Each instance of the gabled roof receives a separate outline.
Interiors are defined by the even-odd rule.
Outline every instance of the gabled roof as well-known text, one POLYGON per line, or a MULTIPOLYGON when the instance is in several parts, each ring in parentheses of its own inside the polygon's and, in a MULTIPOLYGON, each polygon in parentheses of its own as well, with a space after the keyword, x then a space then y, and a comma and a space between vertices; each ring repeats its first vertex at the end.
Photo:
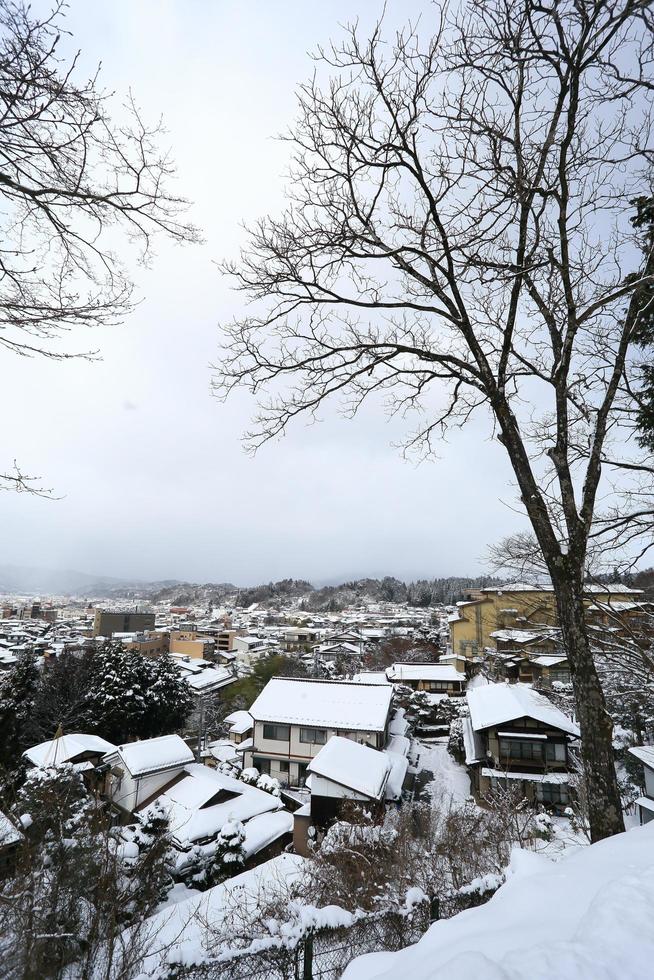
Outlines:
POLYGON ((324 681, 276 677, 271 679, 250 708, 250 713, 256 721, 265 721, 348 730, 384 731, 393 695, 392 685, 361 684, 348 681, 324 681))
POLYGON ((396 663, 387 669, 386 673, 389 680, 399 682, 413 680, 428 680, 446 682, 465 682, 465 675, 450 664, 428 663, 396 663))
POLYGON ((308 765, 309 772, 375 800, 382 797, 392 766, 392 760, 384 753, 341 736, 332 736, 308 765))
POLYGON ((184 765, 194 761, 193 753, 180 736, 173 734, 125 744, 117 747, 116 752, 126 769, 134 776, 184 765))
POLYGON ((41 767, 59 766, 70 761, 80 755, 86 753, 93 753, 101 756, 115 750, 115 746, 99 736, 79 733, 65 734, 51 740, 46 741, 27 750, 23 754, 34 766, 41 767))
POLYGON ((228 819, 245 822, 258 815, 281 809, 282 804, 279 798, 218 771, 199 764, 190 764, 185 767, 183 778, 167 788, 156 798, 156 804, 162 806, 168 816, 171 835, 183 846, 217 835, 228 819), (210 802, 217 797, 215 804, 210 802))
POLYGON ((579 727, 545 697, 524 684, 513 684, 495 683, 469 690, 467 694, 471 721, 474 730, 478 731, 525 717, 531 718, 572 735, 579 736, 579 727))

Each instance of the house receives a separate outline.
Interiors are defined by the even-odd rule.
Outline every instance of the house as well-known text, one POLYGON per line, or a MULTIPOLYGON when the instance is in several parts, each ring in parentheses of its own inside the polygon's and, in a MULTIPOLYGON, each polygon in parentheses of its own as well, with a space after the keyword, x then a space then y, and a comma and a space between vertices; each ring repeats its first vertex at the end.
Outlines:
POLYGON ((337 735, 378 748, 386 746, 393 690, 391 685, 360 684, 350 681, 308 680, 299 678, 274 677, 270 680, 249 710, 254 723, 252 748, 247 749, 245 765, 252 766, 279 779, 282 783, 294 786, 303 785, 308 764, 333 735, 337 735))
POLYGON ((408 769, 409 740, 402 734, 391 734, 386 749, 382 751, 341 736, 332 736, 309 763, 308 768, 311 797, 309 802, 294 813, 294 843, 296 851, 304 856, 308 855, 309 829, 310 825, 325 828, 340 815, 344 804, 359 804, 378 818, 382 817, 386 803, 399 801, 408 769))
POLYGON ((640 797, 636 802, 638 809, 640 821, 641 825, 654 821, 654 746, 638 746, 629 748, 629 752, 643 764, 644 774, 645 795, 640 797))
POLYGON ((103 761, 107 769, 104 791, 112 807, 122 818, 130 818, 134 812, 142 808, 154 799, 171 780, 182 777, 185 766, 194 761, 194 754, 179 735, 167 735, 117 746, 104 756, 103 761))
POLYGON ((473 794, 481 802, 489 792, 502 786, 515 786, 527 800, 555 807, 566 807, 570 799, 569 785, 572 765, 570 746, 579 736, 579 727, 544 696, 524 684, 503 684, 482 685, 467 693, 470 716, 462 721, 466 764, 469 769, 473 794))
POLYGON ((318 642, 320 635, 320 630, 301 627, 288 627, 283 631, 282 638, 283 647, 286 652, 291 652, 302 651, 307 652, 318 642))
POLYGON ((33 768, 42 768, 59 767, 65 764, 71 764, 82 776, 87 787, 93 792, 100 789, 103 783, 103 760, 106 754, 115 751, 116 746, 99 736, 80 733, 63 734, 60 729, 53 739, 46 741, 30 748, 23 753, 23 757, 33 768))
POLYGON ((231 713, 224 718, 224 724, 228 726, 228 731, 229 739, 235 744, 240 744, 251 737, 253 730, 254 723, 251 715, 248 711, 242 710, 238 710, 231 713))
POLYGON ((386 676, 393 683, 406 685, 414 689, 431 693, 441 693, 450 696, 460 696, 465 694, 466 676, 450 664, 427 662, 425 663, 396 663, 387 669, 386 676))
POLYGON ((24 839, 24 835, 15 825, 6 814, 0 811, 0 879, 11 875, 15 869, 18 850, 24 839))
POLYGON ((233 651, 237 654, 238 658, 248 663, 253 662, 278 651, 277 647, 272 645, 269 640, 256 636, 249 635, 247 636, 235 636, 233 642, 233 651))
POLYGON ((217 666, 212 662, 200 658, 179 654, 171 654, 178 665, 182 678, 185 679, 192 693, 198 696, 214 693, 238 680, 235 670, 228 666, 217 666))
MULTIPOLYGON (((541 634, 545 628, 554 628, 558 626, 555 596, 551 585, 534 585, 523 583, 513 583, 497 587, 490 587, 475 591, 469 600, 457 603, 456 611, 448 617, 451 652, 469 659, 481 655, 485 648, 495 648, 494 632, 510 630, 525 630, 541 634)), ((588 584, 585 588, 587 607, 610 607, 617 611, 622 603, 632 604, 643 593, 639 590, 617 583, 603 585, 588 584)), ((537 652, 551 652, 546 649, 537 652)))
POLYGON ((209 858, 214 854, 217 836, 229 819, 239 821, 244 825, 245 839, 243 846, 247 859, 271 857, 274 845, 278 854, 284 844, 290 841, 293 824, 292 818, 278 797, 218 771, 199 764, 189 763, 138 810, 143 817, 155 803, 167 814, 172 842, 178 853, 175 872, 183 875, 185 868, 193 866, 198 847, 202 856, 209 858))

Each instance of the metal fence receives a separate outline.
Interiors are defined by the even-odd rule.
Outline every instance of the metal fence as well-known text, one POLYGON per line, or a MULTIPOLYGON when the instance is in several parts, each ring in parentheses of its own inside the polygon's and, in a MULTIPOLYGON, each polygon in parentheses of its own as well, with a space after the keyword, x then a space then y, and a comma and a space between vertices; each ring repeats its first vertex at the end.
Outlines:
POLYGON ((294 944, 282 944, 255 952, 247 952, 193 967, 178 968, 169 972, 169 980, 264 980, 338 980, 351 960, 366 953, 380 951, 397 951, 417 941, 425 932, 433 918, 437 917, 437 905, 426 901, 415 906, 411 912, 387 912, 379 915, 369 914, 347 927, 324 927, 307 932, 294 944))

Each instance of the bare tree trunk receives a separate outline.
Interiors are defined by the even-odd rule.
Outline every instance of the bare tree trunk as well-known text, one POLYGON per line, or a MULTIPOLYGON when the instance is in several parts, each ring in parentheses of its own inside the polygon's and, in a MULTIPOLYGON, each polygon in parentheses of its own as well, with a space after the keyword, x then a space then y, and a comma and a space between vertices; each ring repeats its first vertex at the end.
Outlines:
POLYGON ((588 814, 592 843, 625 830, 612 747, 613 724, 606 707, 604 696, 589 643, 581 582, 578 586, 570 579, 562 576, 554 585, 562 634, 569 661, 581 734, 581 755, 588 800, 588 814))

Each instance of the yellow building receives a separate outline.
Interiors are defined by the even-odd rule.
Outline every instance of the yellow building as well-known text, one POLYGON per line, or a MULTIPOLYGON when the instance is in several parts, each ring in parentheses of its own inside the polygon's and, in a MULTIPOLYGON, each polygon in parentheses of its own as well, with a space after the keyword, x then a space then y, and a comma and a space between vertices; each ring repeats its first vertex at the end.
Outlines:
MULTIPOLYGON (((456 612, 449 617, 451 652, 469 659, 482 653, 485 648, 497 648, 497 642, 492 634, 501 631, 530 631, 557 626, 557 617, 555 597, 552 587, 514 583, 499 587, 493 587, 477 590, 472 598, 457 604, 456 612)), ((640 608, 637 601, 642 592, 617 583, 608 585, 588 585, 587 590, 587 604, 592 622, 607 614, 607 610, 615 610, 616 614, 624 614, 627 608, 634 611, 640 608)))
POLYGON ((208 636, 199 634, 197 630, 193 629, 185 630, 173 630, 170 634, 170 642, 169 649, 171 654, 181 654, 194 658, 201 658, 205 659, 215 651, 215 643, 214 639, 208 636))

